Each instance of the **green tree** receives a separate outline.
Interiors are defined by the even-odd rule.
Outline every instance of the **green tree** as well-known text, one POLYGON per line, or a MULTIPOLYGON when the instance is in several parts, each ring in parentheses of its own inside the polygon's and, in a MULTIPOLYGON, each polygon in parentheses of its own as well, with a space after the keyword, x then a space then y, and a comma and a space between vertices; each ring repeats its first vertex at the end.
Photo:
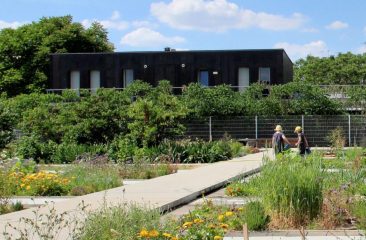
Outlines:
POLYGON ((20 93, 41 92, 47 87, 47 81, 49 77, 50 53, 83 52, 109 52, 113 51, 113 45, 108 40, 107 33, 99 23, 93 23, 90 28, 86 29, 79 23, 73 23, 71 15, 70 16, 58 17, 41 18, 40 21, 24 25, 16 29, 4 29, 0 31, 0 92, 6 92, 10 97, 20 93))
POLYGON ((361 84, 365 83, 366 79, 366 54, 354 54, 349 52, 347 53, 341 53, 336 56, 325 57, 321 58, 317 57, 309 56, 305 59, 301 59, 296 62, 294 68, 294 81, 305 81, 313 84, 322 85, 328 85, 335 84, 342 85, 357 84, 361 84))
POLYGON ((139 146, 147 147, 159 145, 164 139, 178 135, 183 133, 184 128, 180 121, 186 117, 188 110, 184 104, 175 96, 171 93, 171 87, 168 81, 160 81, 158 86, 150 94, 145 97, 140 97, 128 107, 128 115, 131 121, 128 125, 128 128, 130 132, 129 136, 136 141, 139 146))

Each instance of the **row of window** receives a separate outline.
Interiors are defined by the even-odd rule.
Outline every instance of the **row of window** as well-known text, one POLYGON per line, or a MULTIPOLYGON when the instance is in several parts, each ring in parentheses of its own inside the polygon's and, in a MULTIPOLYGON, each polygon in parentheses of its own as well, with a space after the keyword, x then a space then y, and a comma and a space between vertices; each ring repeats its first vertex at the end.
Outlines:
MULTIPOLYGON (((249 74, 249 68, 239 68, 238 73, 238 87, 245 87, 249 86, 250 81, 249 74)), ((101 87, 101 78, 100 71, 94 70, 90 72, 90 89, 97 89, 101 87)), ((80 71, 71 71, 70 76, 70 89, 80 89, 80 71)), ((134 78, 134 69, 123 69, 123 87, 127 87, 133 82, 134 78)), ((208 70, 199 70, 197 78, 198 82, 203 86, 209 86, 210 79, 210 75, 208 70)), ((270 83, 271 76, 270 72, 270 68, 259 68, 259 81, 261 82, 270 83)), ((214 75, 218 74, 218 72, 213 72, 214 75)))

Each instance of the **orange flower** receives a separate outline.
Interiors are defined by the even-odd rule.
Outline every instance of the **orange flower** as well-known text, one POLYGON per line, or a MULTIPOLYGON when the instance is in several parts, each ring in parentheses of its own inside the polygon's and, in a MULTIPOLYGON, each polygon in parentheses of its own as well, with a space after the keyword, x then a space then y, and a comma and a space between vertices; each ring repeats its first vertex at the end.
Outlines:
POLYGON ((150 237, 158 237, 159 236, 159 232, 158 231, 154 229, 155 230, 151 230, 148 235, 150 237))
POLYGON ((184 228, 188 228, 192 226, 193 224, 193 222, 186 222, 181 226, 184 228))

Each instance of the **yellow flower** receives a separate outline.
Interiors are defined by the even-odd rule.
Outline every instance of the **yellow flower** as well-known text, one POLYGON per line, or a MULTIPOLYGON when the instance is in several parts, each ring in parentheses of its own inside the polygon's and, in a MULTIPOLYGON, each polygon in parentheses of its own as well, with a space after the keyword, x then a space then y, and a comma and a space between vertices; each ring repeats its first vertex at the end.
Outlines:
POLYGON ((176 237, 172 237, 171 240, 180 240, 176 237))
POLYGON ((241 207, 237 209, 239 210, 237 211, 243 211, 245 209, 241 207))
POLYGON ((224 215, 219 215, 218 217, 218 221, 222 222, 224 219, 224 215))
POLYGON ((220 224, 220 227, 224 229, 226 229, 230 226, 227 224, 220 224))
POLYGON ((201 219, 197 218, 198 219, 194 219, 194 223, 197 224, 205 222, 201 219))
POLYGON ((139 237, 149 237, 149 233, 146 229, 142 229, 139 234, 139 237))
POLYGON ((22 188, 26 185, 23 183, 19 185, 21 186, 20 187, 22 188))
POLYGON ((224 239, 220 236, 214 236, 214 240, 221 240, 224 239))
POLYGON ((215 225, 213 224, 209 224, 208 227, 210 229, 214 229, 215 227, 215 225))
POLYGON ((233 215, 233 212, 231 211, 229 211, 225 213, 225 216, 229 217, 233 215))
POLYGON ((183 228, 187 228, 193 225, 193 222, 185 222, 182 226, 183 228))
POLYGON ((162 234, 164 237, 171 238, 172 238, 172 235, 168 233, 164 233, 162 234))
POLYGON ((26 185, 26 190, 30 190, 31 188, 32 187, 28 185, 27 187, 26 185))
POLYGON ((159 232, 158 231, 154 229, 155 230, 151 230, 149 233, 149 237, 158 237, 159 236, 159 232))

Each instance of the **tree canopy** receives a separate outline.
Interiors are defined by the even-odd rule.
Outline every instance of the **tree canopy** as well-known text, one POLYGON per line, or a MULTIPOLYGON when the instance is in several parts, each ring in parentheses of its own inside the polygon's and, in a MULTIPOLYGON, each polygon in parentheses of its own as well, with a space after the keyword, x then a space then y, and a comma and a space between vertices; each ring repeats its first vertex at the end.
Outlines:
POLYGON ((322 85, 330 85, 334 84, 339 85, 347 85, 364 84, 366 81, 366 54, 354 54, 349 52, 347 53, 340 53, 336 56, 325 57, 321 58, 317 57, 309 56, 305 59, 301 59, 296 62, 294 68, 294 81, 305 81, 313 84, 322 85))
POLYGON ((0 92, 6 92, 8 96, 13 96, 22 93, 41 92, 47 87, 47 83, 49 76, 50 54, 55 53, 86 52, 111 52, 114 48, 112 44, 108 41, 107 32, 100 24, 96 22, 86 29, 79 23, 74 23, 71 16, 65 16, 61 17, 45 17, 36 22, 24 25, 16 29, 7 28, 0 31, 0 92))

